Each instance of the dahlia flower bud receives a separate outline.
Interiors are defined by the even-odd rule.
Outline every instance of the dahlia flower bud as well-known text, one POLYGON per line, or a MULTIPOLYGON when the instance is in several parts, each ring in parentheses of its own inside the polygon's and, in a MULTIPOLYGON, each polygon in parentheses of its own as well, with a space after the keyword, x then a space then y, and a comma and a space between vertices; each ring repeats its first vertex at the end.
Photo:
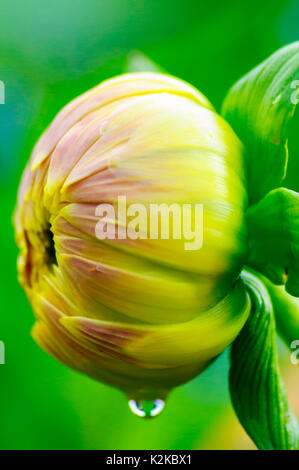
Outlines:
POLYGON ((15 216, 16 237, 20 250, 18 262, 19 279, 27 294, 36 316, 33 336, 40 346, 65 364, 94 378, 123 390, 131 399, 140 400, 164 399, 170 389, 191 379, 202 371, 234 340, 246 321, 249 311, 249 301, 244 285, 238 278, 247 249, 244 216, 247 198, 242 145, 230 127, 200 92, 182 81, 156 73, 128 74, 106 81, 73 101, 60 112, 36 145, 21 182, 15 216), (200 246, 186 248, 186 238, 171 233, 166 237, 150 236, 150 205, 170 207, 170 218, 174 219, 173 204, 180 208, 186 205, 190 223, 199 226, 195 205, 202 205, 202 238, 200 246), (127 214, 132 216, 137 204, 145 207, 133 229, 130 217, 120 218, 118 204, 125 200, 127 214), (116 218, 103 218, 109 236, 99 236, 99 216, 107 205, 115 209, 116 218))

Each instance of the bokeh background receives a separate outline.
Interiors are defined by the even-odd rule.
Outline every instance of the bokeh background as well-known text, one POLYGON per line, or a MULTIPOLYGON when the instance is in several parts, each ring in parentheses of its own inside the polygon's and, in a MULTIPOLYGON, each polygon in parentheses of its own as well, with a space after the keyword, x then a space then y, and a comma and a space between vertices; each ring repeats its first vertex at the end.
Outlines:
MULTIPOLYGON (((200 378, 172 392, 164 414, 151 421, 144 421, 130 414, 125 398, 120 392, 67 369, 39 349, 29 336, 34 319, 29 304, 17 282, 15 265, 17 256, 11 220, 18 185, 23 167, 37 138, 61 107, 74 97, 105 79, 125 70, 127 53, 139 49, 172 74, 188 81, 200 89, 218 109, 229 86, 237 79, 279 47, 298 39, 299 0, 262 2, 257 0, 203 2, 199 0, 53 0, 47 3, 36 0, 2 0, 0 8, 0 78, 5 84, 5 104, 0 106, 0 238, 1 256, 0 279, 0 340, 5 343, 6 363, 0 365, 0 449, 250 449, 255 447, 238 424, 230 403, 227 384, 228 358, 227 350, 200 378)), ((293 408, 299 413, 298 386, 298 369, 290 363, 288 350, 280 343, 281 365, 293 408)))

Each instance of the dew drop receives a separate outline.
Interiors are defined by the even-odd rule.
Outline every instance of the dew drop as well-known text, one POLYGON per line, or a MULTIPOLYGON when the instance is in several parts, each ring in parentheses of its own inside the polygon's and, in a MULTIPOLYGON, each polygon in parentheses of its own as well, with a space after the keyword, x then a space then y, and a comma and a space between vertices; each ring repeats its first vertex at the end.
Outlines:
POLYGON ((130 408, 133 413, 134 414, 140 417, 145 418, 152 418, 159 415, 163 410, 165 406, 165 402, 164 401, 160 399, 150 400, 142 400, 138 401, 131 399, 128 403, 130 408))

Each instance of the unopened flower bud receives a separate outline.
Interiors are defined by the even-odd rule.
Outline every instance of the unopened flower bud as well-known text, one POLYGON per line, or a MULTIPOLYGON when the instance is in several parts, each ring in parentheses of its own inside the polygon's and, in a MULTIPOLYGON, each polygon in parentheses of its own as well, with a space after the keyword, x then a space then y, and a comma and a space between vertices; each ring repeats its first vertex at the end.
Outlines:
POLYGON ((20 250, 18 264, 19 276, 36 316, 33 336, 40 346, 65 364, 94 378, 122 389, 131 398, 138 400, 164 399, 171 388, 189 380, 205 369, 234 339, 246 321, 249 309, 245 288, 238 278, 246 250, 246 232, 244 215, 247 199, 242 145, 228 124, 216 112, 204 96, 186 83, 162 74, 141 73, 124 75, 105 82, 71 102, 57 116, 36 145, 22 179, 15 216, 16 237, 20 250), (165 217, 173 226, 165 238, 160 235, 165 217), (161 217, 154 227, 159 209, 161 217), (110 207, 115 216, 107 216, 110 207), (106 217, 100 221, 106 209, 106 217))

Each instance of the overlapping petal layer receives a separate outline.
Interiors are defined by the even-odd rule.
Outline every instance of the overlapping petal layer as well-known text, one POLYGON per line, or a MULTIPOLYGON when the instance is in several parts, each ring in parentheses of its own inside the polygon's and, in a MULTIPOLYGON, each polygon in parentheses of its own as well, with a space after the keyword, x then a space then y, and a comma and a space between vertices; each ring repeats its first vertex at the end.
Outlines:
POLYGON ((147 397, 166 395, 168 389, 193 377, 205 368, 237 335, 247 318, 249 302, 241 282, 237 281, 247 247, 244 214, 247 202, 242 145, 226 122, 217 115, 206 98, 190 86, 176 79, 158 74, 129 74, 107 81, 73 101, 61 111, 36 145, 22 180, 15 217, 17 241, 21 251, 18 264, 20 280, 27 293, 37 318, 33 334, 39 344, 61 361, 98 379, 119 387, 131 395, 147 397), (185 249, 186 238, 176 238, 172 232, 168 239, 150 238, 150 208, 152 204, 190 205, 190 219, 195 230, 195 204, 203 205, 202 248, 194 250, 185 249), (117 232, 123 224, 128 230, 129 222, 118 218, 117 206, 120 196, 125 197, 127 205, 143 204, 143 238, 129 237, 100 240, 97 235, 97 207, 101 204, 110 204, 115 208, 116 218, 106 223, 117 232))

